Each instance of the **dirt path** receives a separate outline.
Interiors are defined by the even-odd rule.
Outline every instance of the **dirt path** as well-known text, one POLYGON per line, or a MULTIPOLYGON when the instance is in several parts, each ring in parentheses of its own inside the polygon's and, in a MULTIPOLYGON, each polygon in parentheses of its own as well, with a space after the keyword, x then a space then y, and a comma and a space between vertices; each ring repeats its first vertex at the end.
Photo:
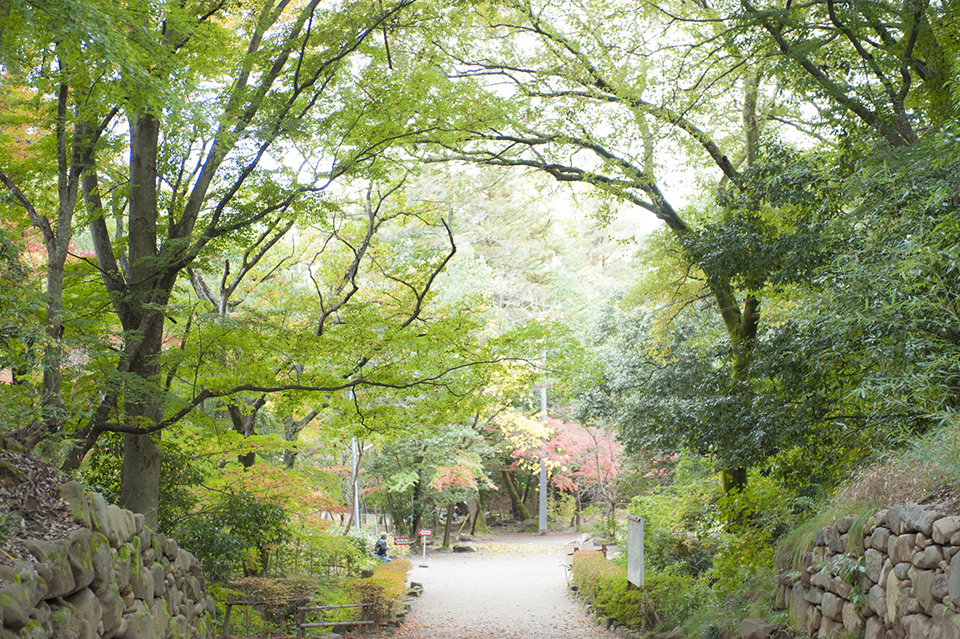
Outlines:
POLYGON ((423 584, 423 595, 413 603, 413 609, 407 620, 393 637, 401 639, 614 639, 615 635, 593 624, 576 600, 568 594, 565 571, 561 564, 562 546, 576 536, 555 534, 540 536, 533 534, 500 535, 477 541, 478 553, 445 553, 428 551, 425 568, 421 567, 422 555, 411 556, 414 566, 409 580, 423 584))

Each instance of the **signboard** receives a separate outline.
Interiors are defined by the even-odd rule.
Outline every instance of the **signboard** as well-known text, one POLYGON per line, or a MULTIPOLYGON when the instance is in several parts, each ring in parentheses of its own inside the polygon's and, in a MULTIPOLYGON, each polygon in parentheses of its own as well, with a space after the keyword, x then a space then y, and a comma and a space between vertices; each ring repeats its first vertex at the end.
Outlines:
POLYGON ((418 534, 419 532, 419 536, 424 537, 431 536, 432 534, 432 529, 419 529, 418 534))
POLYGON ((628 544, 627 563, 627 575, 628 583, 640 588, 644 588, 644 541, 643 522, 642 518, 630 515, 628 519, 628 523, 627 540, 628 544))
POLYGON ((398 537, 394 539, 394 544, 397 545, 409 545, 410 541, 407 537, 398 537))

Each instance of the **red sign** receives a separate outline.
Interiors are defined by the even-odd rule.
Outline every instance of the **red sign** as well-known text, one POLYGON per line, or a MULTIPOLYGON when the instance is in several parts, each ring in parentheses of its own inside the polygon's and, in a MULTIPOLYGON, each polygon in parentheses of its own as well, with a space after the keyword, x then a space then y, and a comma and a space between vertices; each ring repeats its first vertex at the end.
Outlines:
POLYGON ((432 534, 432 529, 419 529, 418 534, 419 532, 419 536, 424 537, 433 535, 432 534))
POLYGON ((397 545, 409 545, 409 539, 405 537, 398 537, 394 539, 394 544, 397 545))

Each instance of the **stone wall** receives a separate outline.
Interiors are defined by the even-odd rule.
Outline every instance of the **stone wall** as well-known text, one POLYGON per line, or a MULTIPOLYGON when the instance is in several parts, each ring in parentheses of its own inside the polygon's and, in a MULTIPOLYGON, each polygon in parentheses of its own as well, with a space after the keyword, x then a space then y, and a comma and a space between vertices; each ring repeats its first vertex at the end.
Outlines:
POLYGON ((0 566, 0 609, 2 613, 0 639, 19 637, 26 639, 147 639, 188 638, 208 639, 214 636, 214 601, 207 595, 199 564, 194 556, 178 547, 175 541, 154 532, 144 524, 144 517, 107 503, 100 494, 87 491, 77 482, 69 482, 61 488, 62 499, 80 527, 65 538, 52 541, 33 540, 25 543, 37 561, 18 561, 12 566, 0 566))
POLYGON ((845 517, 815 533, 813 550, 805 554, 799 571, 786 569, 780 573, 781 587, 796 621, 812 637, 827 638, 840 636, 843 630, 863 639, 960 639, 960 522, 960 517, 946 514, 937 505, 911 505, 893 507, 873 514, 861 528, 853 517, 845 517))

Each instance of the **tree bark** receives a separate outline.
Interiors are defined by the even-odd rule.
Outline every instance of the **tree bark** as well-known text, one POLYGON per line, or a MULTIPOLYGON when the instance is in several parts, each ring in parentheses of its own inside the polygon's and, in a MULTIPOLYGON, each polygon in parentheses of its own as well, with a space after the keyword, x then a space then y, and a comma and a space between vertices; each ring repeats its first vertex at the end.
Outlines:
MULTIPOLYGON (((157 259, 157 164, 160 121, 150 113, 130 117, 130 134, 129 255, 129 308, 118 309, 122 325, 126 331, 133 331, 127 345, 136 344, 126 355, 131 358, 126 369, 144 384, 133 392, 138 401, 126 400, 124 417, 127 426, 133 427, 153 424, 160 420, 162 405, 157 377, 159 372, 157 361, 162 345, 163 316, 151 310, 153 305, 162 306, 170 292, 162 289, 157 259)), ((160 432, 152 435, 125 434, 120 506, 145 515, 149 526, 155 527, 159 499, 160 465, 160 432)))
POLYGON ((503 482, 511 501, 511 505, 512 515, 516 518, 524 521, 532 518, 521 498, 515 481, 512 475, 508 469, 504 468, 501 472, 503 478, 503 482))
POLYGON ((447 550, 450 548, 450 537, 454 511, 454 504, 447 504, 446 511, 446 519, 444 523, 444 530, 442 544, 442 549, 447 550))

